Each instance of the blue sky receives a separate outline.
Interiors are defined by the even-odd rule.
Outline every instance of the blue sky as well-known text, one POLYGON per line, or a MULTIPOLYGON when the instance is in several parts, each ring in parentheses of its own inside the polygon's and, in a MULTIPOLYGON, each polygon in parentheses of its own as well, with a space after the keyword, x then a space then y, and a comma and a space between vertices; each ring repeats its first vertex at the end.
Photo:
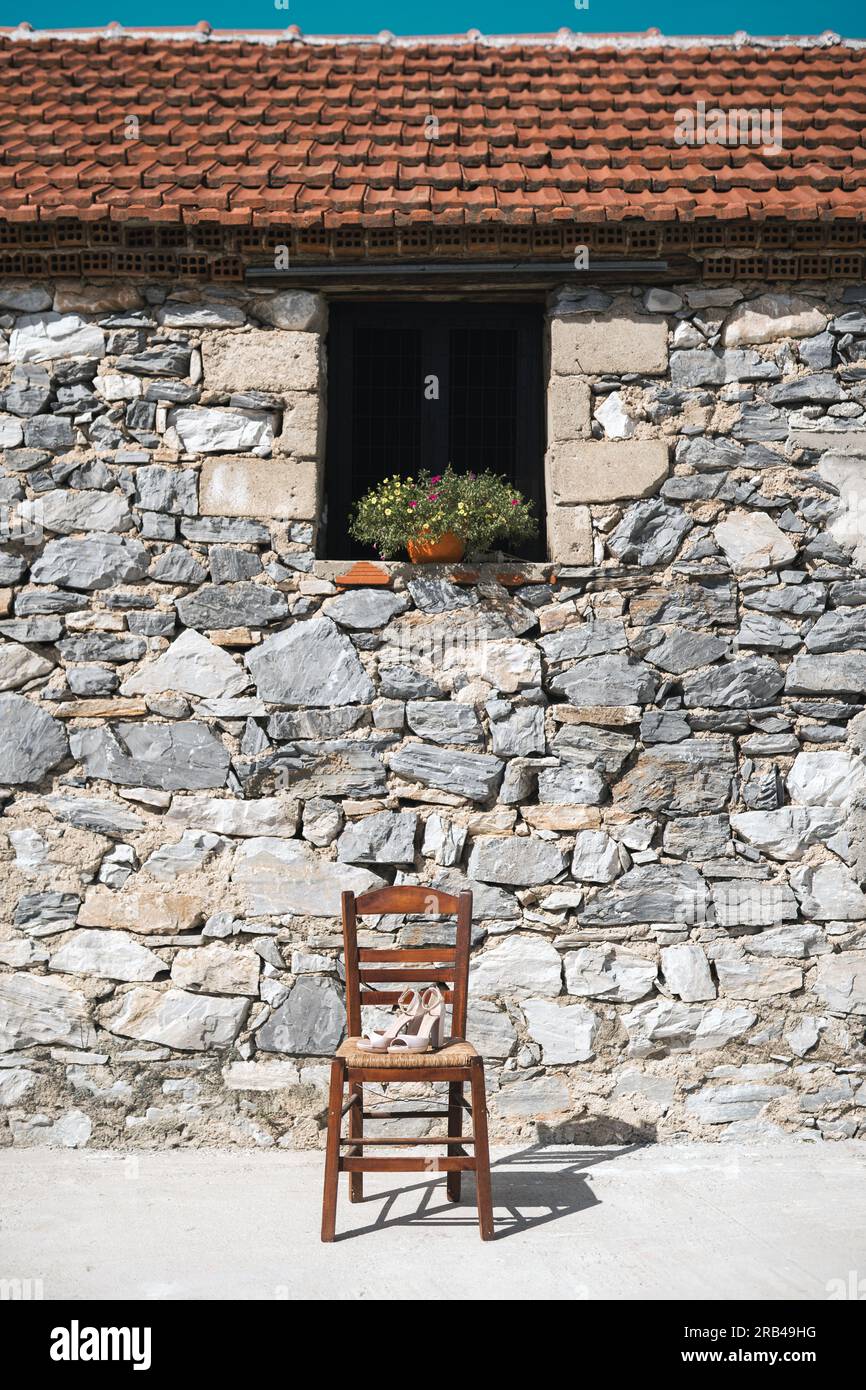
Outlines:
POLYGON ((101 25, 113 19, 130 26, 193 24, 204 17, 216 28, 283 28, 292 23, 309 33, 368 33, 390 28, 395 33, 447 33, 476 28, 488 33, 553 31, 563 26, 584 32, 632 32, 654 27, 667 34, 730 33, 743 29, 753 34, 812 34, 830 28, 848 37, 866 37, 866 4, 861 0, 827 0, 819 5, 802 0, 732 0, 711 10, 683 0, 589 0, 589 9, 577 10, 573 0, 436 0, 426 4, 404 0, 288 0, 288 8, 277 6, 277 0, 147 0, 17 0, 0 0, 0 22, 7 26, 27 19, 35 28, 101 25))

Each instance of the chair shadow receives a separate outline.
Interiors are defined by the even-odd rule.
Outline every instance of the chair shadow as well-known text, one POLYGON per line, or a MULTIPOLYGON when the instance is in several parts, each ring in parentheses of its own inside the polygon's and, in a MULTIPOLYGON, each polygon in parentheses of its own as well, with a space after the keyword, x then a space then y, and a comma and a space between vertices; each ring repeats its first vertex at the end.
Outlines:
MULTIPOLYGON (((494 1217, 494 1241, 523 1233, 599 1205, 599 1200, 588 1185, 588 1170, 645 1146, 645 1139, 602 1150, 595 1148, 564 1150, 539 1143, 505 1156, 491 1164, 494 1217)), ((370 1223, 337 1233, 337 1241, 402 1226, 478 1226, 473 1173, 463 1173, 463 1186, 460 1204, 450 1203, 444 1195, 444 1173, 440 1184, 428 1180, 364 1196, 362 1204, 382 1203, 381 1209, 370 1223), (391 1215, 398 1202, 417 1192, 418 1206, 410 1214, 391 1215)))

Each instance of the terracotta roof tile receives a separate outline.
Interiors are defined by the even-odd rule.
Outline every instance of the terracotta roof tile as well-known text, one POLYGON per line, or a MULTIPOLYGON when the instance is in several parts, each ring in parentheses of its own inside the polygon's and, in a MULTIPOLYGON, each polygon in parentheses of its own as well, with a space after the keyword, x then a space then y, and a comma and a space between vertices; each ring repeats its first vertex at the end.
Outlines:
POLYGON ((383 225, 440 219, 446 222, 531 222, 721 218, 862 218, 866 209, 866 46, 856 41, 676 40, 635 36, 533 36, 487 40, 478 36, 405 40, 302 39, 296 34, 243 35, 188 31, 39 33, 0 30, 0 216, 16 221, 70 217, 297 225, 383 225), (734 134, 720 139, 712 130, 720 109, 734 134), (764 134, 746 119, 750 108, 766 114, 764 134), (782 125, 781 149, 766 140, 778 115, 782 125))

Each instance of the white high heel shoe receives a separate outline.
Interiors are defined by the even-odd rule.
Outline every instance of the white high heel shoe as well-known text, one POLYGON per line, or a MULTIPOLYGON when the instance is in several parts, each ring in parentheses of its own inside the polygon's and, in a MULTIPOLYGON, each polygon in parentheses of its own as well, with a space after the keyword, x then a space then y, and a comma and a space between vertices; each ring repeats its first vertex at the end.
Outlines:
POLYGON ((419 1011, 409 1021, 408 1026, 392 1039, 387 1049, 389 1053, 421 1053, 431 1050, 438 1050, 444 1043, 445 1002, 437 986, 431 986, 423 994, 419 1011))
POLYGON ((421 1016, 423 1007, 421 998, 416 990, 407 987, 400 995, 397 1002, 398 1011, 393 1020, 384 1028, 373 1027, 364 1029, 357 1045, 359 1050, 368 1052, 383 1053, 388 1051, 390 1045, 401 1032, 421 1016))

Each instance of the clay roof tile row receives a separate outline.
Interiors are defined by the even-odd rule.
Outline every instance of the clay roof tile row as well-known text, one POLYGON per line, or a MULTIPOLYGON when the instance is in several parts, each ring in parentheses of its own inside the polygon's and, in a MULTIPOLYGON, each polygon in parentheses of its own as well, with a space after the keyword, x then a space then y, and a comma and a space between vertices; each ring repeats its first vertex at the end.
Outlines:
POLYGON ((713 217, 863 217, 866 202, 866 47, 832 40, 803 43, 661 40, 642 48, 612 39, 589 44, 534 40, 268 41, 242 36, 209 41, 207 25, 191 34, 32 35, 5 30, 0 42, 0 216, 20 221, 66 217, 305 224, 317 219, 336 225, 431 220, 536 222, 713 217))

